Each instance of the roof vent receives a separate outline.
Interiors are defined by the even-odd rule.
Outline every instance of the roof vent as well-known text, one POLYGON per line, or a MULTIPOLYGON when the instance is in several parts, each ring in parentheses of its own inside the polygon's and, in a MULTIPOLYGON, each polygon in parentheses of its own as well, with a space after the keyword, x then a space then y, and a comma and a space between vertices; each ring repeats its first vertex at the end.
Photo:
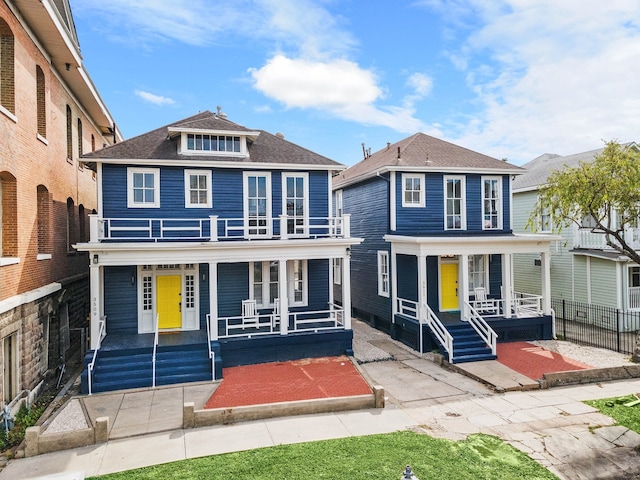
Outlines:
POLYGON ((277 137, 284 140, 285 136, 283 133, 279 132, 278 132, 274 135, 277 137))
POLYGON ((227 114, 223 112, 222 111, 222 107, 220 106, 218 106, 216 107, 217 111, 216 116, 220 117, 221 118, 225 119, 227 118, 227 114))

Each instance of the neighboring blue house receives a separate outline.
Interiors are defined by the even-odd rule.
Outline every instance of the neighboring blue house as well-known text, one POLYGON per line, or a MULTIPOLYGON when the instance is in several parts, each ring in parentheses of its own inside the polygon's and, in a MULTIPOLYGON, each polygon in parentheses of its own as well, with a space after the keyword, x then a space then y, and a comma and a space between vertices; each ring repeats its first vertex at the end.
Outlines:
POLYGON ((220 378, 223 367, 351 353, 349 249, 362 240, 350 237, 348 215, 331 216, 331 178, 344 166, 262 130, 251 130, 228 120, 224 114, 205 112, 84 156, 85 162, 98 173, 98 212, 91 217, 90 242, 77 245, 77 250, 89 252, 91 287, 91 350, 84 361, 83 390, 90 392, 220 378), (340 284, 338 305, 334 297, 334 281, 340 284))
POLYGON ((441 348, 451 363, 495 357, 496 336, 500 341, 551 338, 553 333, 549 278, 550 243, 557 238, 546 235, 516 235, 512 234, 511 191, 513 178, 525 171, 519 167, 426 135, 418 133, 371 155, 334 178, 334 207, 338 215, 350 214, 352 235, 364 238, 364 242, 353 246, 351 254, 352 304, 354 314, 421 352, 441 348), (541 257, 541 296, 513 290, 512 255, 523 252, 534 253, 541 257))

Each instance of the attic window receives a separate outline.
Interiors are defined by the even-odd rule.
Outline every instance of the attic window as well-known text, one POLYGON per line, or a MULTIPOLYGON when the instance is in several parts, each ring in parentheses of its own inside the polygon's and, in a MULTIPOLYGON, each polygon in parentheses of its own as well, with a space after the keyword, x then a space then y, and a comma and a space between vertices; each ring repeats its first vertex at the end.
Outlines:
POLYGON ((187 134, 187 151, 203 152, 241 152, 240 140, 240 136, 223 136, 200 134, 187 134))

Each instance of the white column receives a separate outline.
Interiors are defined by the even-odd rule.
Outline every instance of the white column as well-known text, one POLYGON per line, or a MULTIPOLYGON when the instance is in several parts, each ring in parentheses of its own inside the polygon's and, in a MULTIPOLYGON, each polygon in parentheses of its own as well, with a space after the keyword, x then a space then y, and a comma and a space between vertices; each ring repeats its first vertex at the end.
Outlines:
POLYGON ((329 299, 328 301, 329 305, 329 309, 331 310, 333 309, 334 301, 334 285, 333 281, 334 277, 334 258, 329 258, 329 299))
POLYGON ((421 323, 423 319, 427 318, 426 311, 427 313, 427 280, 426 273, 427 269, 426 264, 426 256, 420 254, 418 257, 418 314, 419 322, 421 323))
POLYGON ((218 295, 217 297, 218 289, 217 270, 218 262, 209 262, 209 298, 210 308, 211 330, 211 336, 210 340, 214 341, 218 340, 218 295))
POLYGON ((462 319, 468 319, 470 313, 467 308, 466 304, 469 300, 469 291, 468 287, 469 283, 468 279, 469 277, 469 257, 466 253, 460 256, 459 265, 458 294, 458 299, 461 309, 462 319))
POLYGON ((343 295, 343 304, 344 310, 343 317, 344 327, 347 331, 351 329, 351 295, 350 272, 350 255, 348 254, 343 257, 342 281, 343 295))
POLYGON ((548 252, 541 252, 541 283, 542 301, 542 305, 543 313, 547 315, 551 315, 551 292, 550 269, 550 261, 551 257, 548 252))
POLYGON ((279 282, 278 286, 279 294, 279 303, 280 325, 280 335, 287 335, 288 331, 289 316, 288 313, 288 297, 287 262, 286 260, 279 260, 279 282))
POLYGON ((92 263, 90 266, 90 292, 91 300, 90 323, 90 348, 93 350, 97 348, 100 339, 99 337, 100 319, 102 315, 102 291, 100 281, 100 266, 96 263, 92 263))
POLYGON ((512 255, 506 253, 502 255, 502 295, 504 303, 504 316, 507 318, 511 318, 512 314, 512 297, 511 293, 513 288, 512 277, 512 255))
POLYGON ((392 323, 396 322, 395 321, 395 316, 398 312, 398 283, 397 260, 397 255, 395 251, 394 243, 391 243, 391 250, 389 271, 390 273, 391 296, 392 302, 392 323))
POLYGON ((390 192, 389 199, 390 205, 390 228, 391 232, 396 231, 396 175, 394 171, 390 171, 390 178, 389 184, 390 192))

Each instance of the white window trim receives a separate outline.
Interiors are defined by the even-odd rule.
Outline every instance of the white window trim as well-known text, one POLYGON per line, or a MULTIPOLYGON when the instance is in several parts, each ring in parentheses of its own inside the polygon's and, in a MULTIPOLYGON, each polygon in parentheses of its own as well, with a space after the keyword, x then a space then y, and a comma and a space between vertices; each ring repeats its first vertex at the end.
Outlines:
POLYGON ((626 266, 626 279, 625 283, 627 287, 625 294, 626 299, 627 310, 637 312, 635 311, 640 311, 640 308, 631 308, 630 288, 635 288, 631 284, 631 273, 633 268, 640 268, 635 264, 631 264, 626 266))
POLYGON ((389 251, 377 251, 377 255, 378 263, 377 261, 378 291, 378 295, 389 298, 390 294, 390 272, 389 255, 389 251), (386 267, 386 279, 384 276, 383 271, 383 267, 386 267))
POLYGON ((127 170, 127 208, 160 208, 160 168, 149 168, 129 167, 127 170), (154 174, 154 190, 155 194, 153 203, 134 203, 133 186, 133 173, 139 173, 143 174, 150 173, 154 174))
POLYGON ((272 218, 272 200, 271 177, 271 172, 257 171, 247 171, 243 173, 243 215, 246 234, 249 237, 270 237, 272 234, 273 219, 272 218), (267 222, 265 234, 255 234, 249 235, 249 228, 248 184, 248 179, 253 176, 262 176, 266 177, 267 203, 266 216, 267 222))
POLYGON ((211 170, 185 170, 184 173, 185 195, 185 208, 212 208, 212 175, 211 170), (191 203, 190 175, 205 176, 207 181, 206 202, 205 204, 195 203, 191 203))
POLYGON ((332 259, 333 265, 333 284, 337 285, 341 285, 342 283, 342 258, 337 257, 332 259))
POLYGON ((445 175, 443 179, 444 213, 444 230, 453 231, 462 231, 467 230, 466 209, 466 177, 464 176, 445 175), (460 228, 447 228, 447 184, 448 180, 461 180, 461 207, 460 205, 461 213, 461 224, 460 228))
POLYGON ((178 148, 178 155, 210 156, 239 157, 246 157, 248 154, 246 140, 246 136, 231 132, 194 131, 181 132, 181 139, 178 148), (187 148, 188 134, 201 135, 228 136, 235 137, 240 137, 240 152, 229 151, 201 150, 190 150, 187 148))
POLYGON ((495 176, 482 176, 481 179, 482 185, 481 189, 482 207, 482 230, 503 230, 503 206, 502 183, 502 178, 495 176), (498 210, 497 214, 498 216, 498 225, 494 228, 485 226, 485 218, 484 220, 485 213, 484 209, 485 193, 485 180, 496 180, 498 184, 498 198, 497 196, 498 210))
MULTIPOLYGON (((489 254, 470 254, 468 257, 469 266, 468 271, 468 276, 470 280, 472 272, 470 266, 471 258, 472 256, 479 255, 483 257, 484 271, 484 287, 488 296, 490 293, 489 270, 489 254)), ((469 293, 473 295, 473 287, 469 286, 469 293)))
POLYGON ((294 261, 287 261, 288 296, 289 300, 289 306, 308 306, 308 269, 307 260, 299 260, 302 264, 302 300, 298 302, 295 301, 294 261))
MULTIPOLYGON (((303 229, 303 233, 299 233, 287 234, 291 236, 308 236, 309 226, 309 180, 307 172, 291 172, 282 174, 282 214, 286 216, 286 202, 287 198, 286 185, 287 178, 292 178, 303 177, 304 181, 304 196, 303 200, 304 204, 303 229)), ((292 218, 298 218, 297 216, 292 218)))
POLYGON ((402 173, 402 207, 413 208, 418 208, 425 207, 425 174, 412 174, 402 173), (411 178, 418 178, 420 181, 420 198, 418 203, 409 203, 405 201, 406 185, 405 180, 411 178))

